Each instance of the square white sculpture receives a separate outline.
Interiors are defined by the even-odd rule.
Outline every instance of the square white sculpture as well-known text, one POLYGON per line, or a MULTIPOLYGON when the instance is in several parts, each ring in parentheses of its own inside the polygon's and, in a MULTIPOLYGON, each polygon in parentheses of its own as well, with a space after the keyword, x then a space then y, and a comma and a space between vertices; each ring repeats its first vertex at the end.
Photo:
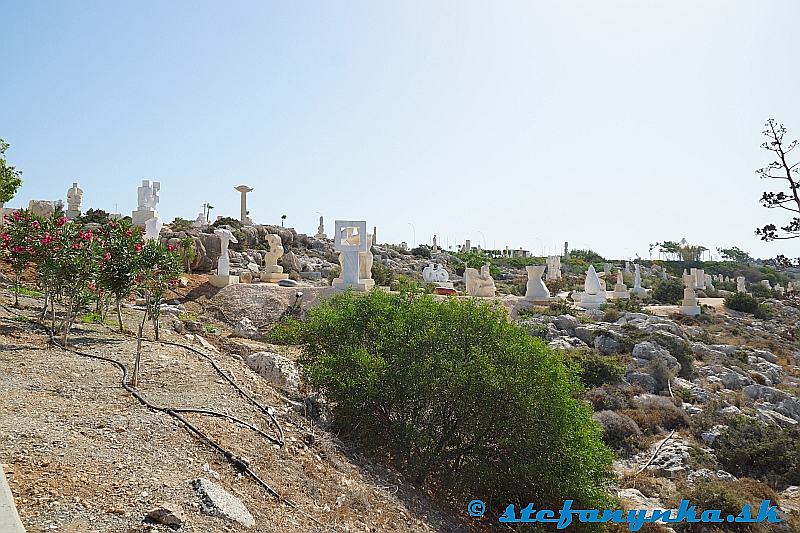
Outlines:
POLYGON ((339 276, 332 283, 333 287, 340 290, 351 288, 356 291, 362 292, 367 291, 374 286, 374 280, 363 276, 372 274, 363 272, 361 262, 364 261, 365 265, 370 262, 370 255, 371 236, 367 234, 366 221, 335 220, 334 249, 339 252, 339 259, 341 271, 339 276))

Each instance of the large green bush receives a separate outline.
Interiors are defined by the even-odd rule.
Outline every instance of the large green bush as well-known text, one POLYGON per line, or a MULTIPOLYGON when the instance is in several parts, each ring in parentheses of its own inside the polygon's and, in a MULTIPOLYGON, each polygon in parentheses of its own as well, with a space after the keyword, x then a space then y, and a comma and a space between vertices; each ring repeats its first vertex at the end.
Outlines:
MULTIPOLYGON (((758 318, 768 318, 771 313, 769 307, 764 304, 760 304, 754 296, 743 292, 737 292, 725 298, 724 303, 726 307, 733 310, 752 314, 758 318)), ((758 285, 751 288, 762 287, 758 285)))
POLYGON ((343 292, 312 311, 300 331, 304 366, 311 382, 332 401, 332 425, 344 436, 357 443, 363 451, 387 455, 417 483, 424 483, 459 499, 481 497, 493 508, 512 501, 534 501, 543 506, 560 506, 566 498, 590 509, 605 503, 612 453, 602 444, 600 428, 591 420, 590 406, 575 398, 581 386, 560 355, 509 321, 504 310, 486 304, 455 299, 439 301, 428 295, 390 294, 376 290, 362 296, 343 292))

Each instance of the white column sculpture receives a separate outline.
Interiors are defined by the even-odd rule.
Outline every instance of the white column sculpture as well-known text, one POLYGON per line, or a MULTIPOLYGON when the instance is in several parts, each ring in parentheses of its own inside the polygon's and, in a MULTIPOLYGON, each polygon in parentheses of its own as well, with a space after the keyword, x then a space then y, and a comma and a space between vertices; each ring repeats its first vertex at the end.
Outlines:
POLYGON ((324 221, 323 216, 319 216, 319 222, 317 234, 315 236, 316 239, 327 239, 327 236, 324 231, 324 221))
POLYGON ((738 276, 736 279, 737 291, 742 293, 746 292, 746 278, 743 276, 738 276))
POLYGON ((562 277, 561 268, 561 257, 556 255, 548 256, 546 260, 546 279, 549 281, 557 280, 562 277))
POLYGON ((601 283, 594 266, 590 265, 587 271, 584 286, 584 292, 573 295, 573 300, 576 301, 576 304, 585 309, 597 309, 605 303, 607 298, 606 291, 602 289, 601 283), (577 300, 574 296, 578 296, 577 300))
POLYGON ((633 265, 635 269, 634 278, 634 286, 632 290, 631 289, 631 294, 638 297, 642 297, 647 295, 647 291, 641 286, 641 265, 637 263, 633 265))
POLYGON ((701 309, 698 304, 698 300, 695 291, 695 283, 696 277, 691 275, 684 276, 685 289, 684 290, 684 297, 681 303, 680 310, 681 314, 688 316, 697 316, 701 314, 701 309))
POLYGON ((247 203, 247 193, 252 192, 254 189, 246 185, 240 185, 234 188, 240 192, 240 222, 244 225, 251 225, 253 224, 248 216, 247 203))

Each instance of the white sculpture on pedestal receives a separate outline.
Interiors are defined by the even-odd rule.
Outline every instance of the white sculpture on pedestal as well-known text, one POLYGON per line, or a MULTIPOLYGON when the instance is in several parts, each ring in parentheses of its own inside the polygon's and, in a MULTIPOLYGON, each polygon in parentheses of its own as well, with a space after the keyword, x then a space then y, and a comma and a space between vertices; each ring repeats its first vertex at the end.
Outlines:
POLYGON ((627 287, 624 283, 623 274, 621 269, 617 273, 617 280, 612 294, 612 298, 619 299, 630 299, 630 293, 627 287))
MULTIPOLYGON (((549 290, 542 279, 544 273, 546 268, 549 275, 550 270, 550 265, 535 265, 526 267, 528 278, 524 300, 536 303, 548 303, 551 299, 549 290)), ((560 256, 553 256, 559 259, 560 264, 560 256)), ((560 275, 560 268, 558 272, 560 275)))
POLYGON ((228 248, 230 242, 238 243, 238 241, 231 231, 227 229, 221 228, 213 232, 220 238, 221 252, 218 260, 217 275, 209 275, 209 282, 216 287, 220 288, 229 285, 239 283, 239 276, 230 276, 230 262, 228 248))
POLYGON ((366 230, 366 221, 355 221, 335 220, 334 249, 339 252, 339 259, 341 271, 339 277, 333 280, 333 287, 340 290, 351 288, 356 291, 366 291, 374 287, 374 280, 370 278, 361 278, 362 270, 361 266, 362 256, 365 261, 371 260, 371 252, 368 256, 370 242, 366 230))
POLYGON ((698 300, 695 291, 695 283, 696 277, 690 274, 690 275, 684 277, 685 287, 683 300, 681 304, 680 311, 683 315, 690 316, 697 316, 701 314, 701 309, 698 304, 698 300))
POLYGON ((436 264, 430 263, 422 271, 423 280, 429 283, 444 283, 449 281, 449 274, 442 264, 436 264))
POLYGON ((770 290, 772 289, 772 287, 769 280, 765 279, 766 280, 761 280, 759 283, 766 288, 770 290))
POLYGON ((548 281, 557 280, 562 277, 561 268, 561 260, 560 256, 555 255, 553 256, 548 256, 546 260, 546 278, 548 281))
POLYGON ((316 239, 327 239, 327 236, 324 231, 324 223, 323 216, 319 216, 319 222, 317 234, 315 236, 316 239))
POLYGON ((692 268, 689 273, 694 276, 695 280, 694 288, 702 290, 706 289, 706 279, 704 269, 692 268))
POLYGON ((737 286, 736 291, 742 293, 746 292, 746 278, 743 276, 738 276, 736 279, 736 284, 737 286))
POLYGON ((634 278, 634 286, 632 290, 631 289, 631 294, 635 296, 646 296, 647 292, 641 285, 641 265, 637 263, 633 265, 635 269, 634 278))
POLYGON ((264 271, 260 275, 261 281, 278 283, 278 281, 289 278, 289 276, 283 272, 283 268, 278 264, 278 260, 285 254, 280 235, 274 234, 268 234, 266 238, 269 245, 269 249, 264 256, 264 271))
POLYGON ((72 187, 67 192, 67 209, 65 214, 70 221, 81 215, 81 207, 83 192, 78 183, 73 181, 72 187))
POLYGON ((154 240, 159 238, 161 230, 163 226, 163 220, 159 217, 155 217, 145 222, 145 229, 143 238, 146 241, 154 240))
MULTIPOLYGON (((372 249, 374 234, 366 234, 367 244, 367 250, 359 253, 359 280, 363 282, 368 280, 372 282, 372 272, 371 272, 374 260, 373 254, 371 250, 372 249)), ((374 285, 374 280, 372 284, 374 285)))
POLYGON ((600 280, 593 265, 590 265, 587 271, 584 286, 584 292, 573 294, 573 300, 581 307, 587 309, 597 309, 605 303, 607 298, 606 291, 602 288, 600 280))
POLYGON ((148 220, 159 217, 155 208, 159 201, 160 182, 147 180, 142 180, 142 185, 137 189, 138 201, 138 205, 137 210, 133 211, 132 216, 132 224, 138 226, 144 226, 148 220))
POLYGON ((485 264, 481 268, 480 272, 473 268, 466 268, 464 277, 467 293, 473 296, 480 297, 495 297, 496 287, 494 281, 490 274, 490 268, 489 264, 485 264))
POLYGON ((706 288, 710 290, 714 290, 713 277, 709 274, 705 274, 705 282, 706 288))

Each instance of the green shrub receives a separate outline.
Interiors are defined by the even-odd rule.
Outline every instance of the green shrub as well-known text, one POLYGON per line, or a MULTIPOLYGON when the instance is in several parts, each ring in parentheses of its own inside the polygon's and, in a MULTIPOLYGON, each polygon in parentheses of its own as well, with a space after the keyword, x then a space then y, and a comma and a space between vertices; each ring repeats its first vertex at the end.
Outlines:
POLYGON ((626 407, 628 398, 624 390, 607 384, 588 391, 584 394, 584 398, 591 403, 592 407, 596 411, 610 410, 617 411, 626 407))
POLYGON ((229 217, 221 217, 211 224, 212 227, 217 228, 224 226, 229 226, 235 230, 240 230, 243 226, 242 222, 240 220, 229 217))
POLYGON ((412 255, 419 257, 430 259, 432 255, 429 247, 423 246, 419 246, 412 249, 411 252, 412 255))
POLYGON ((603 429, 603 441, 610 447, 626 456, 630 455, 643 447, 642 436, 642 432, 636 423, 628 416, 608 410, 594 414, 594 419, 600 424, 603 429))
POLYGON ((191 221, 184 219, 180 217, 176 217, 170 225, 171 231, 179 232, 183 231, 184 232, 191 230, 193 226, 191 221))
POLYGON ((496 509, 510 501, 535 501, 542 505, 561 505, 566 498, 591 507, 604 504, 612 454, 601 442, 600 430, 592 420, 589 406, 576 398, 581 388, 577 379, 562 362, 564 358, 508 320, 504 309, 474 300, 445 299, 440 301, 428 295, 395 294, 374 290, 362 296, 347 292, 334 296, 310 312, 301 333, 304 367, 312 385, 320 389, 331 401, 332 428, 359 445, 365 453, 391 454, 395 464, 417 483, 431 482, 429 486, 461 499, 480 494, 496 509))
MULTIPOLYGON (((737 292, 725 298, 724 303, 726 307, 733 310, 752 314, 758 318, 768 318, 771 314, 771 309, 764 304, 760 304, 754 295, 741 292, 737 292)), ((750 288, 760 287, 765 290, 767 289, 759 285, 755 285, 750 288)))
POLYGON ((377 261, 373 262, 371 273, 376 285, 383 286, 391 286, 394 276, 394 272, 388 267, 377 261))
POLYGON ((764 481, 780 489, 789 485, 800 485, 800 428, 778 428, 740 417, 731 422, 729 426, 713 443, 718 462, 727 471, 739 477, 745 476, 764 481))
POLYGON ((626 369, 625 365, 621 363, 617 357, 613 356, 602 355, 594 352, 578 351, 570 351, 567 355, 567 362, 571 365, 583 384, 589 388, 601 386, 605 384, 614 384, 620 382, 624 374, 626 369))
POLYGON ((653 290, 652 295, 654 300, 660 303, 670 305, 677 305, 683 299, 684 287, 682 281, 674 278, 668 278, 670 279, 660 281, 653 290))
POLYGON ((669 431, 689 426, 689 417, 683 410, 679 408, 668 398, 661 396, 650 396, 643 398, 637 399, 635 409, 631 409, 623 410, 622 413, 627 415, 635 421, 640 429, 646 434, 657 434, 663 431, 669 431))
MULTIPOLYGON (((689 500, 691 504, 697 507, 695 515, 700 516, 703 511, 710 510, 719 510, 723 520, 729 515, 737 516, 745 504, 750 504, 752 514, 757 513, 763 499, 769 500, 774 504, 778 501, 775 493, 769 486, 752 479, 743 478, 735 480, 702 480, 690 485, 683 486, 674 504, 678 505, 681 499, 689 500)), ((752 523, 726 523, 722 531, 734 531, 767 532, 772 530, 773 526, 767 523, 760 524, 752 523)), ((685 524, 681 531, 692 532, 708 531, 708 524, 694 523, 696 524, 685 524)))

